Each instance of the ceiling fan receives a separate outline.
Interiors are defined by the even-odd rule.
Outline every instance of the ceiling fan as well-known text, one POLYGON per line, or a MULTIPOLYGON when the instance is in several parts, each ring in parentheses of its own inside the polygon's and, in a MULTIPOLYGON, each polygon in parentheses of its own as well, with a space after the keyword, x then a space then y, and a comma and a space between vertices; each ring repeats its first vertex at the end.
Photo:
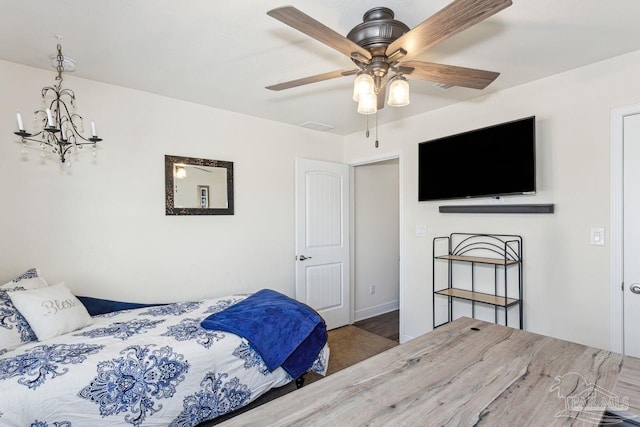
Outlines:
POLYGON ((389 84, 389 106, 403 106, 409 103, 407 82, 405 76, 450 86, 483 89, 496 79, 500 73, 490 71, 412 60, 416 55, 429 48, 491 16, 512 4, 512 0, 454 0, 454 1, 412 29, 394 18, 394 11, 385 7, 372 8, 364 14, 362 23, 355 26, 345 37, 292 6, 281 7, 268 11, 268 15, 348 56, 358 68, 338 70, 268 86, 267 89, 278 91, 345 76, 358 75, 354 87, 354 101, 358 101, 358 113, 371 114, 384 107, 387 84, 389 84))

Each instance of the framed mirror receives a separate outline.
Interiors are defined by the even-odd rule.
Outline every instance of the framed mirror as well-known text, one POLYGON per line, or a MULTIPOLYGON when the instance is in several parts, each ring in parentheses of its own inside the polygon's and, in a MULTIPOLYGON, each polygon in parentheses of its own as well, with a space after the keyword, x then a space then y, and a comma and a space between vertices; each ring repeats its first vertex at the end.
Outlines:
POLYGON ((165 155, 165 177, 166 215, 234 215, 233 169, 233 162, 196 158, 165 155))

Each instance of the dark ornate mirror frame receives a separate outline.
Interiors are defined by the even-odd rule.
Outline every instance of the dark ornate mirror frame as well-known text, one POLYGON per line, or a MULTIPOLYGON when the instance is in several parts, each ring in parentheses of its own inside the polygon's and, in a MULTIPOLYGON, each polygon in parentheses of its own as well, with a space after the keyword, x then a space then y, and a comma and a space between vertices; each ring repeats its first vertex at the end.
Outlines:
POLYGON ((165 155, 165 177, 166 215, 234 215, 234 197, 233 174, 233 162, 167 155, 165 155), (227 194, 228 208, 178 208, 174 207, 174 181, 173 168, 175 163, 181 163, 189 165, 225 168, 227 181, 227 194))

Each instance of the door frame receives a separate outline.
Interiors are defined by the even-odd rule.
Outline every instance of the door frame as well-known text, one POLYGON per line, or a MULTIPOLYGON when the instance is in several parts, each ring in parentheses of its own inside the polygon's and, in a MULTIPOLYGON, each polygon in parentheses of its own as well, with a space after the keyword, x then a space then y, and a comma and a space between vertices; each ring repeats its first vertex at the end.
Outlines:
POLYGON ((620 353, 624 352, 624 305, 622 288, 623 278, 623 210, 624 206, 623 199, 623 175, 624 147, 623 142, 624 118, 631 115, 640 114, 640 103, 623 107, 611 109, 610 184, 611 182, 610 205, 611 262, 610 267, 610 342, 611 350, 620 353))
POLYGON ((404 212, 404 166, 403 151, 394 151, 374 155, 369 157, 353 160, 346 163, 350 168, 350 274, 350 323, 353 324, 355 316, 355 246, 353 243, 355 240, 355 192, 354 179, 355 167, 376 163, 388 160, 398 159, 399 189, 399 254, 400 258, 399 263, 399 339, 401 344, 411 339, 405 336, 404 305, 405 269, 405 246, 404 225, 405 221, 404 212))

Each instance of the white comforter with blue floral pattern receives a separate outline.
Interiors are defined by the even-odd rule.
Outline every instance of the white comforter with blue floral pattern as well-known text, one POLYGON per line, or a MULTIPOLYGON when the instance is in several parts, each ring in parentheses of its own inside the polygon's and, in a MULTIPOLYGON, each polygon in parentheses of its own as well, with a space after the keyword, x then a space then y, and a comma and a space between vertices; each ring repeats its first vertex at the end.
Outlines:
MULTIPOLYGON (((83 329, 42 342, 29 343, 0 356, 0 425, 50 427, 68 427, 132 425, 137 426, 193 426, 246 405, 271 388, 284 385, 292 380, 281 367, 269 373, 261 359, 241 337, 225 332, 205 330, 199 326, 204 318, 244 299, 245 295, 124 311, 94 317, 96 323, 83 329)), ((326 345, 311 368, 325 375, 329 352, 326 345)))

